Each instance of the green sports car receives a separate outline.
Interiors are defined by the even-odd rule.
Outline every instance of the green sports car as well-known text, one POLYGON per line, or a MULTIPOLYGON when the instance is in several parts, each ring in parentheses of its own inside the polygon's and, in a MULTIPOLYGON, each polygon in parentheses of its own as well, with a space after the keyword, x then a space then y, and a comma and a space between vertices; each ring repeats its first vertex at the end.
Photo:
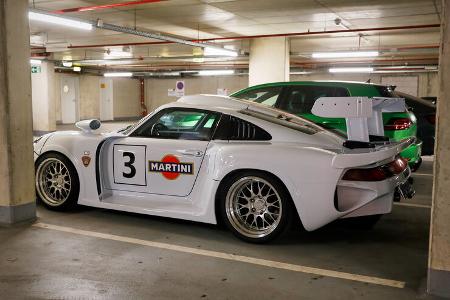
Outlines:
MULTIPOLYGON (((287 111, 287 112, 301 116, 314 122, 324 127, 346 133, 346 126, 345 119, 341 118, 323 118, 312 114, 311 109, 315 101, 321 97, 342 97, 355 96, 378 97, 396 97, 393 93, 392 87, 360 82, 330 81, 301 81, 297 82, 280 82, 264 84, 250 87, 234 93, 230 96, 237 98, 255 102, 287 111)), ((383 122, 386 136, 395 141, 398 141, 409 137, 416 136, 417 130, 417 120, 414 114, 409 111, 398 113, 383 113, 383 122)), ((400 155, 407 159, 412 170, 414 171, 418 169, 422 161, 421 156, 421 141, 418 141, 406 149, 400 155)))

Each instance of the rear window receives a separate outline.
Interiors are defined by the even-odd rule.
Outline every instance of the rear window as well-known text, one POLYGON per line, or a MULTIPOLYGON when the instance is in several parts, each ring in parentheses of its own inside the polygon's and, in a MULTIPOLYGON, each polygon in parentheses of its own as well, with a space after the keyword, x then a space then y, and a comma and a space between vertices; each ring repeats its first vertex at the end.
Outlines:
POLYGON ((281 103, 279 108, 293 114, 299 115, 300 114, 309 114, 316 100, 322 97, 345 97, 349 96, 349 92, 346 88, 329 86, 323 86, 304 85, 300 86, 291 86, 288 93, 281 102, 281 103))
POLYGON ((249 91, 244 91, 244 92, 233 95, 233 97, 265 105, 265 106, 274 107, 280 94, 282 90, 282 87, 263 87, 261 88, 253 89, 249 91))
POLYGON ((395 95, 394 90, 395 87, 393 88, 389 86, 385 86, 375 85, 374 86, 377 90, 381 97, 389 97, 387 98, 397 97, 397 95, 395 95))
POLYGON ((433 104, 425 100, 400 92, 395 92, 396 97, 403 98, 404 98, 407 105, 408 109, 413 111, 415 115, 428 114, 435 114, 436 110, 436 106, 433 104))

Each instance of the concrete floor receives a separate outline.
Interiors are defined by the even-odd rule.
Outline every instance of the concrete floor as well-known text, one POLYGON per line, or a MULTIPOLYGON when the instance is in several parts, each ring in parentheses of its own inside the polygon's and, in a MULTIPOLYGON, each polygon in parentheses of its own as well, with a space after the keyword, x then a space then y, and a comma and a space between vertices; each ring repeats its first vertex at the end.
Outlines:
POLYGON ((226 230, 210 225, 83 207, 71 213, 52 212, 38 205, 38 222, 89 232, 91 236, 25 225, 12 228, 0 228, 0 298, 5 299, 174 299, 393 299, 438 299, 425 294, 432 180, 432 160, 427 158, 422 168, 414 175, 417 194, 415 198, 394 206, 392 213, 383 217, 372 231, 363 231, 352 228, 344 222, 336 222, 315 232, 305 232, 294 230, 274 243, 266 245, 252 245, 237 240, 226 230), (400 288, 308 273, 258 265, 251 262, 256 258, 292 264, 297 266, 318 268, 327 272, 336 271, 405 282, 405 288, 400 288), (249 263, 159 248, 145 244, 148 241, 187 247, 186 249, 210 250, 228 254, 236 254, 250 258, 249 263), (99 233, 120 236, 124 239, 135 238, 138 243, 99 238, 99 233))

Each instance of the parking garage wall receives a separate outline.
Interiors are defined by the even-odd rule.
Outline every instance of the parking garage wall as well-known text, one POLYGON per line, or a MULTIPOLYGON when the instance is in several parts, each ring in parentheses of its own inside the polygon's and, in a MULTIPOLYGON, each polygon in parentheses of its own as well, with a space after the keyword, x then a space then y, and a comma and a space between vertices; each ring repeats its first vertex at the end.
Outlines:
MULTIPOLYGON (((100 79, 103 77, 91 75, 76 75, 56 73, 54 85, 55 89, 56 101, 55 108, 56 120, 57 124, 62 122, 61 111, 61 76, 74 76, 79 77, 78 109, 80 121, 81 119, 100 118, 100 79)), ((119 120, 123 119, 134 118, 140 115, 139 94, 139 81, 135 79, 121 78, 113 78, 113 103, 114 118, 119 120)))
MULTIPOLYGON (((226 90, 228 94, 248 86, 248 75, 240 75, 238 76, 221 76, 195 77, 180 79, 146 79, 145 84, 145 94, 146 104, 149 112, 163 104, 176 101, 176 97, 169 96, 168 89, 175 89, 175 85, 178 80, 183 80, 185 83, 185 95, 203 93, 216 94, 220 91, 226 90)), ((383 78, 393 76, 418 77, 418 96, 436 96, 438 93, 438 86, 437 73, 411 73, 409 74, 395 74, 391 75, 383 74, 370 74, 364 75, 354 74, 322 74, 300 75, 291 75, 291 81, 312 80, 339 80, 366 81, 369 79, 374 83, 381 83, 383 78)), ((113 78, 113 85, 114 119, 120 120, 140 117, 141 112, 140 105, 140 92, 139 81, 135 79, 123 78, 113 78)), ((80 119, 99 118, 100 112, 100 81, 101 77, 90 75, 70 75, 64 74, 64 76, 79 76, 79 104, 78 106, 80 119)), ((56 102, 55 100, 56 121, 61 123, 61 78, 62 74, 56 72, 54 85, 56 102)))
POLYGON ((113 109, 114 113, 114 120, 125 120, 139 116, 140 116, 140 84, 139 80, 135 79, 123 78, 113 78, 113 99, 114 105, 113 109))
MULTIPOLYGON (((146 79, 146 103, 149 111, 154 109, 164 104, 175 101, 178 98, 168 95, 168 89, 174 89, 175 85, 178 80, 184 80, 185 84, 185 95, 202 93, 217 94, 219 89, 227 89, 229 94, 233 92, 248 86, 248 75, 242 75, 240 76, 221 76, 199 77, 183 79, 146 79)), ((419 97, 428 96, 436 96, 438 93, 438 81, 437 73, 419 73, 399 74, 397 73, 392 75, 380 74, 324 74, 294 75, 289 76, 291 81, 319 80, 334 80, 357 81, 364 82, 368 80, 373 83, 382 83, 383 78, 388 81, 390 77, 416 77, 418 82, 417 87, 417 94, 419 97)))

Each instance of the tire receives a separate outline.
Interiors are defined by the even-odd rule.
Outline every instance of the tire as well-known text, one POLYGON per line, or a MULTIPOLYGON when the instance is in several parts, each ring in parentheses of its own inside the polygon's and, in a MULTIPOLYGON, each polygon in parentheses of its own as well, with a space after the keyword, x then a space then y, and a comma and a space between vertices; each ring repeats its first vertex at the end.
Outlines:
POLYGON ((49 153, 41 155, 35 163, 36 175, 36 191, 37 199, 48 208, 52 210, 62 211, 66 211, 74 208, 77 204, 79 193, 79 180, 77 172, 70 160, 64 156, 58 153, 49 153))
POLYGON ((219 191, 219 207, 222 220, 234 235, 247 242, 256 243, 264 243, 273 240, 289 228, 293 218, 293 206, 291 198, 284 185, 276 178, 263 172, 253 171, 244 171, 234 175, 227 179, 223 183, 219 191))

